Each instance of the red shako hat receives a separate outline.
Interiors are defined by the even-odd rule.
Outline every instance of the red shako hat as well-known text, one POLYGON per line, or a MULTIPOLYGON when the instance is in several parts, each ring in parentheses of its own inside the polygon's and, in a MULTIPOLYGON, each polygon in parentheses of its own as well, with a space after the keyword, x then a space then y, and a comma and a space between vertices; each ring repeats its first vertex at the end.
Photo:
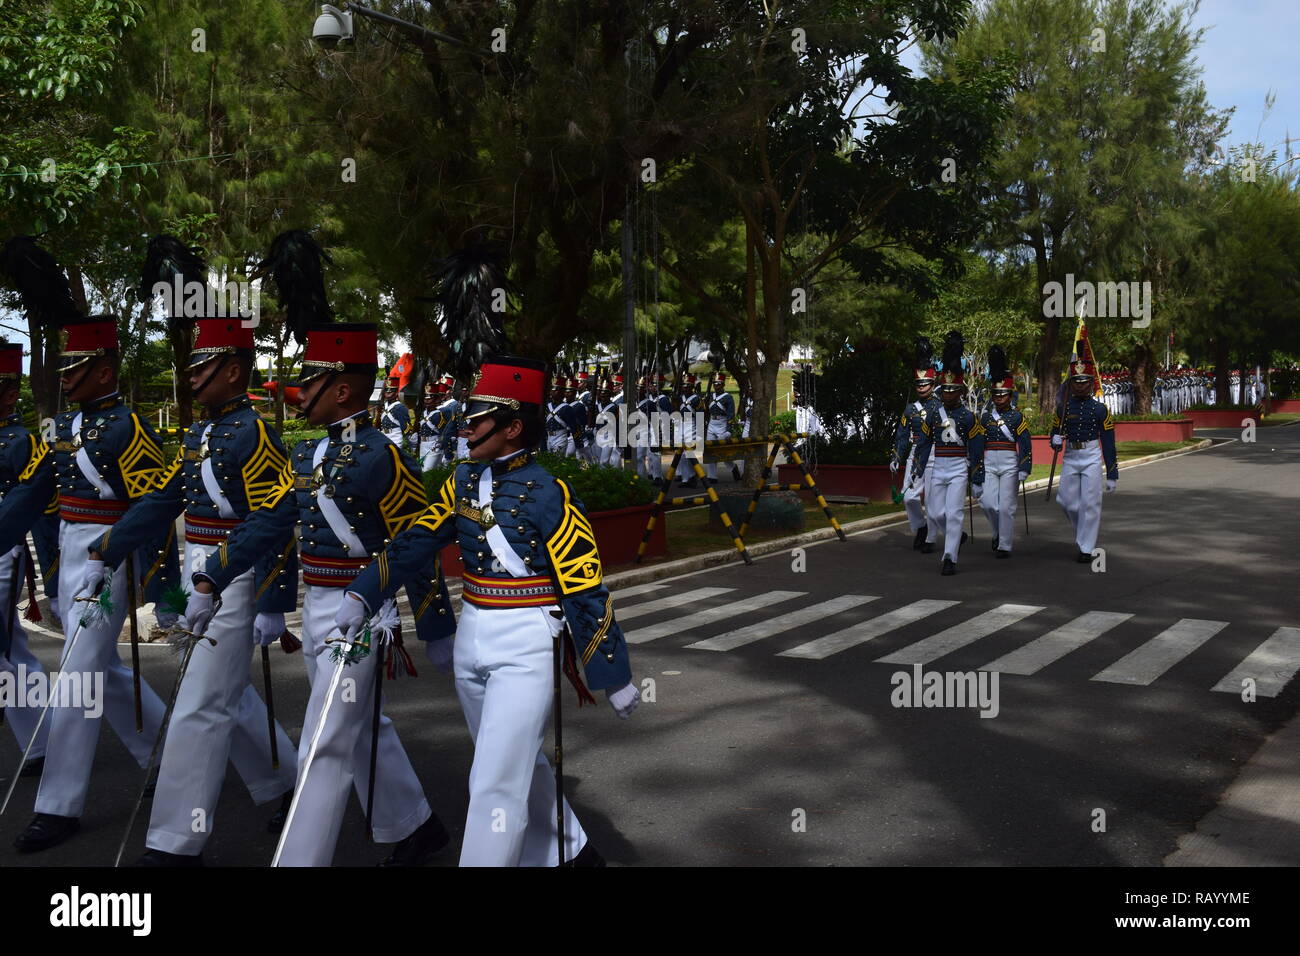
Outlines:
POLYGON ((195 321, 196 333, 195 343, 191 352, 188 368, 194 368, 220 356, 243 351, 251 354, 254 347, 253 327, 245 327, 240 317, 223 317, 200 318, 195 321))
POLYGON ((305 352, 298 384, 302 385, 324 374, 346 372, 373 376, 378 365, 377 328, 373 323, 329 323, 308 328, 305 352))
POLYGON ((519 412, 526 406, 538 407, 542 404, 546 383, 546 364, 540 361, 516 356, 498 356, 484 362, 472 381, 464 415, 466 421, 500 410, 519 412))
POLYGON ((62 321, 62 340, 60 370, 65 371, 75 368, 95 358, 118 353, 117 321, 115 316, 101 315, 69 318, 62 321))
POLYGON ((21 379, 22 371, 22 360, 23 350, 21 344, 15 343, 0 342, 0 381, 10 381, 17 382, 21 379))
POLYGON ((1072 379, 1087 379, 1091 380, 1095 374, 1095 368, 1093 364, 1083 360, 1070 362, 1069 371, 1069 377, 1072 379))

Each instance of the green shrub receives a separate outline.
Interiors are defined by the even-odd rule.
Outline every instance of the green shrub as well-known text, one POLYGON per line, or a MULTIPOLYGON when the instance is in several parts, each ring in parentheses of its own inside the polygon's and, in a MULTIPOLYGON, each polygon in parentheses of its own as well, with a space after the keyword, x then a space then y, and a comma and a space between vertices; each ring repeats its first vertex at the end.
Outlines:
POLYGON ((796 413, 792 410, 778 413, 770 417, 770 424, 769 431, 774 434, 778 434, 783 433, 788 434, 794 432, 796 425, 796 413))
MULTIPOLYGON (((559 456, 548 452, 538 454, 538 463, 554 476, 567 482, 588 512, 607 511, 647 504, 654 498, 654 490, 647 480, 616 467, 587 463, 575 458, 559 456)), ((422 476, 427 492, 431 500, 456 467, 452 463, 428 470, 422 476)))

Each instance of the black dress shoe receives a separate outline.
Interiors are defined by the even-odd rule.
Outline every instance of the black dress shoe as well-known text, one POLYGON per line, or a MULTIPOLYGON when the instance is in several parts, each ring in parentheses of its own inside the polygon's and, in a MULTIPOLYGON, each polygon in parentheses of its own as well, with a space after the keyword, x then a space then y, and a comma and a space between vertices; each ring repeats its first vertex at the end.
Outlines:
POLYGON ((43 771, 45 756, 29 759, 23 766, 20 772, 20 777, 31 777, 40 776, 43 771))
POLYGON ((942 566, 941 575, 948 576, 954 575, 956 572, 955 564, 951 559, 945 558, 942 566))
POLYGON ((563 864, 567 867, 606 867, 607 863, 594 847, 589 839, 577 855, 563 864))
POLYGON ((201 854, 193 855, 174 854, 154 849, 147 849, 145 853, 132 864, 133 867, 155 868, 164 867, 177 867, 188 868, 204 866, 201 854))
POLYGON ((397 844, 392 854, 378 865, 382 866, 412 867, 425 865, 441 850, 449 843, 449 835, 437 817, 431 814, 430 818, 407 837, 397 844))
POLYGON ((277 834, 281 833, 285 824, 289 810, 291 806, 293 797, 293 791, 291 790, 283 795, 282 800, 280 805, 268 822, 267 829, 270 834, 277 834))
POLYGON ((968 534, 965 532, 961 532, 961 538, 959 543, 959 547, 967 542, 968 538, 968 534))
POLYGON ((742 475, 740 471, 737 467, 733 466, 732 469, 731 468, 733 477, 736 482, 740 482, 742 479, 742 475))
POLYGON ((925 542, 927 532, 927 528, 923 527, 915 533, 913 546, 914 550, 921 550, 925 542))
POLYGON ((695 488, 697 484, 696 478, 693 477, 681 483, 680 487, 685 488, 695 488))
POLYGON ((995 552, 999 550, 998 545, 998 539, 995 535, 991 541, 991 550, 995 551, 995 552))
POLYGON ((995 557, 998 559, 1006 559, 1010 557, 1010 553, 1008 550, 1000 549, 995 549, 995 557))
POLYGON ((1090 563, 1093 559, 1091 554, 1084 552, 1079 552, 1076 560, 1079 563, 1090 563))
POLYGON ((79 830, 79 818, 41 813, 37 813, 34 819, 22 833, 15 839, 14 846, 19 852, 26 853, 37 852, 54 847, 65 841, 79 830))
POLYGON ((928 554, 932 553, 936 550, 934 544, 927 541, 918 549, 923 553, 928 554))

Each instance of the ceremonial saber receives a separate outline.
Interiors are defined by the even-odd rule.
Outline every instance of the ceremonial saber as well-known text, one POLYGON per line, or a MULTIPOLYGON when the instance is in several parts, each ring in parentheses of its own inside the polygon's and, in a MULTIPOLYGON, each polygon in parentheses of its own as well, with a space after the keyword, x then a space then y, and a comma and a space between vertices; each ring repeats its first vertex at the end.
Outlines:
POLYGON ((278 744, 277 737, 275 730, 276 720, 274 710, 271 667, 268 645, 261 645, 261 656, 264 685, 264 690, 272 770, 279 770, 278 744))
POLYGON ((163 745, 179 692, 195 647, 206 639, 212 646, 216 646, 216 640, 203 634, 195 634, 190 631, 176 631, 189 636, 184 639, 186 644, 173 688, 148 760, 144 770, 144 779, 138 796, 133 807, 115 858, 114 867, 119 867, 126 846, 129 841, 135 820, 146 796, 155 761, 163 745))
POLYGON ((376 662, 375 673, 374 700, 372 714, 371 749, 369 764, 369 776, 366 809, 366 829, 368 837, 373 843, 373 819, 377 766, 377 757, 381 711, 381 705, 384 670, 383 671, 385 643, 382 637, 377 641, 379 657, 376 662))
POLYGON ((313 732, 306 759, 301 765, 291 804, 271 863, 271 867, 278 867, 286 841, 289 835, 321 737, 345 667, 348 663, 348 655, 357 644, 343 640, 347 646, 340 655, 330 682, 320 716, 313 732))
POLYGON ((127 579, 127 613, 130 629, 135 721, 137 733, 143 733, 142 691, 139 652, 139 642, 138 623, 136 618, 137 600, 136 602, 137 590, 135 576, 135 566, 132 558, 129 554, 124 562, 127 579))
MULTIPOLYGON (((51 686, 51 692, 36 724, 31 739, 23 752, 20 762, 7 791, 3 802, 0 806, 0 816, 4 813, 8 806, 22 770, 37 739, 49 709, 57 698, 57 688, 63 676, 62 665, 51 686)), ((79 618, 75 627, 65 645, 62 661, 67 661, 82 630, 82 622, 79 618)), ((95 602, 97 597, 86 597, 76 596, 73 600, 73 607, 75 611, 75 602, 95 602)))
POLYGON ((557 859, 559 867, 565 865, 565 824, 562 763, 563 759, 562 737, 561 674, 562 668, 563 642, 568 633, 566 625, 556 637, 555 648, 553 656, 553 718, 555 726, 555 770, 556 792, 557 834, 557 859))
POLYGON ((1022 493, 1022 505, 1025 519, 1026 531, 1027 535, 1029 532, 1029 524, 1027 502, 1027 493, 1025 480, 1022 478, 1020 482, 1022 493))

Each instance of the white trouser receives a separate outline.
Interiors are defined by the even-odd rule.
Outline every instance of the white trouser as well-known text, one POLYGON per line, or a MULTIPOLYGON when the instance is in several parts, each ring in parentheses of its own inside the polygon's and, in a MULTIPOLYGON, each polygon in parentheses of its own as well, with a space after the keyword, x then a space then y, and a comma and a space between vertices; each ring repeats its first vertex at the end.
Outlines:
POLYGON ((944 537, 944 557, 957 563, 965 512, 968 472, 966 457, 950 457, 934 458, 933 453, 934 469, 927 494, 927 518, 944 537))
MULTIPOLYGON (((454 645, 454 665, 457 691, 475 747, 469 782, 470 795, 460 866, 554 866, 558 865, 555 773, 541 751, 553 704, 553 669, 554 637, 563 625, 549 614, 557 606, 484 610, 464 602, 454 645)), ((587 838, 566 799, 565 812, 566 860, 574 859, 587 838)))
MULTIPOLYGON (((28 647, 28 637, 21 623, 21 615, 18 609, 27 561, 25 549, 18 547, 0 557, 0 615, 13 604, 13 613, 7 629, 10 639, 8 655, 0 656, 0 671, 15 674, 14 681, 18 680, 17 674, 20 665, 27 675, 42 673, 42 665, 28 647), (11 582, 16 587, 17 595, 11 593, 11 582)), ((20 750, 25 749, 32 740, 42 708, 25 706, 24 687, 15 685, 16 700, 13 706, 4 706, 4 717, 16 739, 20 750)), ((39 735, 28 755, 28 759, 36 759, 45 755, 49 726, 47 721, 41 724, 39 735)))
POLYGON ((1017 451, 1001 449, 986 450, 984 455, 985 477, 980 505, 986 516, 999 550, 1011 551, 1014 537, 1015 517, 1017 512, 1019 476, 1017 451))
POLYGON ((382 433, 394 444, 401 448, 405 448, 404 441, 405 436, 403 429, 399 427, 397 428, 390 428, 382 430, 382 433))
POLYGON ((915 458, 915 445, 909 451, 903 471, 903 502, 913 534, 924 527, 931 529, 927 535, 928 540, 932 541, 936 539, 937 533, 927 522, 923 499, 932 478, 934 457, 931 453, 923 473, 910 482, 912 466, 915 458))
POLYGON ((568 456, 572 454, 573 441, 571 435, 567 432, 561 431, 559 432, 549 432, 547 440, 548 450, 556 454, 564 456, 568 456))
MULTIPOLYGON (((726 439, 730 437, 726 419, 718 418, 709 418, 706 427, 706 440, 717 440, 726 439)), ((706 472, 709 479, 716 479, 716 472, 717 468, 716 461, 706 463, 706 472)))
MULTIPOLYGON (((697 434, 694 413, 682 412, 682 422, 680 428, 678 443, 682 445, 691 445, 695 443, 697 434)), ((695 455, 689 451, 684 452, 674 476, 679 481, 693 480, 696 476, 694 472, 693 463, 696 459, 695 455)))
POLYGON ((646 445, 638 445, 635 449, 635 461, 637 474, 647 478, 656 479, 662 478, 662 460, 658 448, 646 445))
POLYGON ((423 445, 420 460, 420 466, 422 471, 427 471, 439 467, 443 464, 444 455, 440 445, 435 441, 426 441, 423 445))
MULTIPOLYGON (((264 804, 292 790, 296 776, 296 756, 292 743, 277 722, 275 729, 280 768, 272 770, 266 707, 249 682, 249 665, 253 647, 253 623, 256 612, 254 571, 237 576, 221 593, 221 605, 205 632, 217 645, 204 640, 195 645, 167 730, 146 843, 149 848, 177 854, 199 855, 212 831, 228 759, 235 763, 256 804, 264 804)), ((207 560, 217 546, 187 543, 188 567, 207 560)))
MULTIPOLYGON (((365 813, 369 781, 375 671, 380 655, 376 650, 360 661, 344 666, 344 672, 317 743, 313 761, 307 766, 307 757, 336 667, 330 651, 341 644, 325 644, 326 637, 339 637, 333 623, 345 589, 307 586, 303 606, 303 652, 311 693, 303 725, 298 755, 299 775, 295 812, 282 838, 281 866, 329 866, 333 858, 350 788, 354 786, 365 813)), ((408 836, 432 815, 424 792, 390 719, 381 715, 376 773, 373 836, 377 843, 395 843, 408 836)))
POLYGON ((1092 554, 1098 537, 1102 509, 1103 471, 1099 440, 1084 443, 1087 447, 1076 450, 1065 448, 1059 483, 1058 500, 1075 530, 1077 547, 1081 553, 1092 554))
POLYGON ((60 522, 60 551, 59 602, 67 636, 59 669, 78 681, 94 681, 93 674, 102 674, 103 704, 99 717, 82 706, 50 706, 47 721, 50 726, 46 760, 35 805, 36 812, 79 818, 83 811, 100 730, 100 715, 104 716, 142 768, 146 766, 163 717, 164 703, 145 681, 141 680, 143 732, 136 733, 132 670, 120 659, 117 642, 125 621, 128 600, 126 560, 107 578, 113 611, 97 623, 77 628, 87 605, 72 601, 80 589, 90 546, 98 542, 108 528, 100 524, 60 522))

